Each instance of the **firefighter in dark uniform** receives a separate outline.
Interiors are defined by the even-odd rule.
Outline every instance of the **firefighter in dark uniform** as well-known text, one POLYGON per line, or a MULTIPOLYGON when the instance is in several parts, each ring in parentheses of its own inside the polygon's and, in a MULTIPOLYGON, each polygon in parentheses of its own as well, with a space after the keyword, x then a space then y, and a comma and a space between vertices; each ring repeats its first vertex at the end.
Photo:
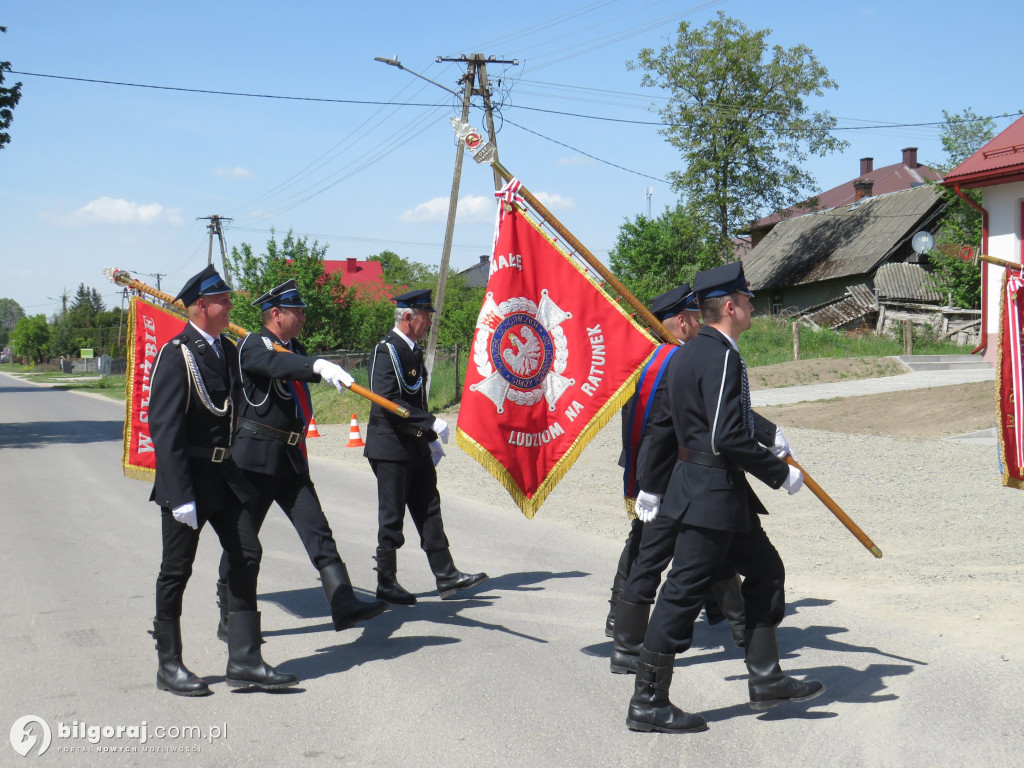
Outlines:
POLYGON ((191 572, 202 528, 208 521, 218 535, 227 561, 228 646, 227 683, 236 687, 282 688, 298 683, 296 676, 279 672, 262 660, 260 620, 256 599, 258 567, 246 561, 241 545, 240 516, 244 504, 251 500, 252 490, 231 456, 231 426, 239 394, 235 346, 220 333, 229 325, 230 289, 211 265, 189 280, 177 296, 187 308, 189 322, 179 335, 163 346, 152 368, 149 421, 156 458, 155 483, 151 498, 161 507, 162 533, 162 561, 156 585, 156 613, 153 633, 158 654, 157 688, 179 695, 199 696, 211 693, 206 683, 183 665, 180 623, 183 594, 191 572))
MULTIPOLYGON (((634 673, 652 605, 663 573, 672 557, 675 534, 672 522, 663 518, 653 521, 651 534, 644 534, 645 522, 638 516, 632 520, 630 532, 620 557, 612 589, 612 608, 606 621, 606 633, 614 638, 609 668, 616 674, 634 673)), ((637 392, 624 407, 622 431, 623 450, 619 463, 627 472, 627 486, 631 462, 636 467, 635 473, 646 493, 663 494, 675 459, 663 462, 660 467, 646 468, 639 458, 648 456, 644 448, 650 432, 666 428, 671 430, 671 420, 663 415, 664 405, 668 400, 663 366, 645 368, 644 377, 655 377, 654 391, 642 401, 643 379, 637 384, 637 392), (633 446, 633 427, 638 418, 641 441, 633 446), (640 470, 645 470, 648 477, 639 476, 640 470)), ((740 583, 735 570, 725 562, 705 598, 705 609, 709 623, 717 623, 725 617, 729 620, 735 645, 742 647, 744 640, 744 614, 740 583)), ((700 331, 699 306, 689 284, 684 283, 652 299, 650 310, 683 345, 700 331)), ((768 445, 785 439, 775 425, 754 414, 759 421, 759 438, 770 433, 768 445)))
POLYGON ((641 649, 635 683, 626 722, 631 730, 675 733, 706 729, 705 719, 676 708, 668 698, 676 655, 690 648, 694 623, 706 592, 723 562, 730 561, 743 577, 746 624, 745 649, 750 704, 753 709, 767 709, 784 700, 807 701, 825 690, 820 681, 799 681, 782 673, 775 630, 785 614, 784 564, 759 523, 757 512, 762 511, 745 477, 748 472, 771 487, 797 492, 803 483, 802 474, 757 441, 746 372, 735 341, 751 324, 753 305, 741 263, 736 262, 699 273, 694 282, 705 325, 671 360, 666 375, 673 432, 651 435, 650 460, 656 463, 673 450, 677 457, 663 498, 638 499, 638 513, 644 510, 649 522, 661 516, 678 520, 672 566, 655 604, 641 649))
POLYGON ((364 451, 377 480, 378 498, 377 597, 392 603, 412 605, 417 599, 397 582, 397 550, 404 544, 403 523, 407 507, 419 534, 421 548, 425 551, 442 600, 453 599, 458 592, 478 585, 488 577, 485 573, 465 574, 455 567, 444 530, 435 467, 444 455, 442 444, 448 442, 449 424, 427 411, 427 378, 422 350, 418 344, 429 332, 434 311, 430 290, 414 290, 395 297, 395 326, 375 348, 370 369, 370 390, 409 409, 409 418, 403 418, 374 403, 371 408, 364 451))
MULTIPOLYGON (((384 611, 388 605, 382 600, 362 601, 355 596, 352 585, 310 476, 305 447, 306 431, 312 411, 306 382, 325 380, 341 390, 354 380, 343 368, 326 360, 311 358, 297 338, 304 322, 304 302, 293 278, 267 292, 252 304, 261 308, 264 326, 260 332, 242 338, 237 347, 242 396, 237 405, 237 417, 232 456, 256 491, 254 503, 248 505, 242 517, 248 516, 248 525, 243 526, 243 546, 247 559, 259 567, 262 551, 257 537, 271 504, 276 501, 294 526, 314 567, 319 571, 335 630, 343 630, 384 611), (274 344, 291 351, 279 351, 274 344)), ((221 619, 217 635, 225 640, 227 609, 225 598, 229 562, 222 556, 218 589, 221 619)))

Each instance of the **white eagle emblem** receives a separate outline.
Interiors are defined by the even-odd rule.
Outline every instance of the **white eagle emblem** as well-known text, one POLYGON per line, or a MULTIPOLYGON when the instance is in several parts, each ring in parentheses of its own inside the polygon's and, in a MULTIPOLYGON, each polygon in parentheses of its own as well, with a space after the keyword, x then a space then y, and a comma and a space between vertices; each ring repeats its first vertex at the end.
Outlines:
POLYGON ((533 374, 540 366, 543 355, 542 345, 538 336, 528 327, 523 326, 520 330, 521 340, 515 336, 514 332, 509 334, 508 339, 511 345, 515 347, 515 352, 508 348, 502 350, 502 356, 508 365, 518 376, 527 377, 533 374))
POLYGON ((563 376, 568 360, 568 343, 560 324, 573 316, 558 307, 550 298, 547 290, 542 290, 540 303, 525 297, 510 298, 497 305, 492 294, 488 292, 478 318, 474 344, 473 361, 482 380, 470 386, 471 390, 483 394, 494 403, 499 413, 503 413, 506 399, 518 405, 531 406, 544 399, 550 411, 554 411, 559 399, 575 381, 563 376))

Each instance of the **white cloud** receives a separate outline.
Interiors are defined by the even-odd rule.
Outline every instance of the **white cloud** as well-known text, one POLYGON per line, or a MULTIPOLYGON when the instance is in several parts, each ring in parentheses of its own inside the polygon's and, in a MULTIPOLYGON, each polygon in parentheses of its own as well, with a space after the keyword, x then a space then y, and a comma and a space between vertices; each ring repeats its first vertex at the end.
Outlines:
POLYGON ((553 210, 566 210, 574 207, 574 201, 569 197, 565 197, 556 193, 536 192, 535 195, 540 202, 546 207, 553 210))
POLYGON ((594 159, 581 155, 576 155, 572 156, 559 158, 558 163, 560 165, 566 166, 579 165, 588 165, 593 163, 594 159))
MULTIPOLYGON (((493 221, 496 203, 493 197, 468 195, 459 199, 457 214, 457 221, 493 221)), ((404 211, 399 215, 399 220, 405 223, 420 223, 446 220, 448 213, 449 197, 438 197, 419 204, 412 209, 404 211)))
POLYGON ((253 178, 256 174, 249 169, 238 166, 231 168, 215 167, 212 172, 214 176, 221 178, 239 179, 244 178, 253 178))
MULTIPOLYGON (((167 208, 157 203, 141 204, 135 202, 107 197, 100 197, 71 213, 52 217, 56 223, 67 226, 81 226, 93 224, 129 224, 150 225, 164 223, 179 225, 183 223, 180 208, 167 208)), ((45 214, 41 218, 51 218, 45 214)))

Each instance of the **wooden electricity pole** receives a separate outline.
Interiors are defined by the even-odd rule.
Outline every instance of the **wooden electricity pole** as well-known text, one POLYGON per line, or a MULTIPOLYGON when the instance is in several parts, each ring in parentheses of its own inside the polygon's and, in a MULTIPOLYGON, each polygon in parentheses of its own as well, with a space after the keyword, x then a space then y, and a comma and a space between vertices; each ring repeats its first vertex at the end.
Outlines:
MULTIPOLYGON (((438 314, 430 329, 425 357, 425 364, 428 374, 432 374, 434 364, 441 313, 443 307, 458 200, 464 149, 461 140, 457 145, 454 173, 437 287, 433 302, 438 314)), ((468 124, 472 96, 477 95, 483 99, 489 141, 497 148, 490 91, 486 70, 486 63, 518 65, 518 61, 497 60, 476 52, 468 57, 448 58, 438 57, 437 62, 466 62, 467 70, 461 81, 463 85, 461 121, 468 124)), ((495 190, 500 189, 502 180, 498 172, 494 171, 495 190)), ((430 376, 428 376, 427 393, 429 398, 430 376)))
POLYGON ((221 222, 229 222, 233 220, 232 218, 224 217, 217 215, 211 215, 207 217, 199 217, 199 220, 207 220, 210 222, 208 226, 209 234, 208 264, 212 264, 213 252, 213 240, 215 236, 218 238, 220 251, 222 259, 222 276, 227 284, 233 287, 230 271, 227 261, 226 254, 226 247, 222 229, 221 222))

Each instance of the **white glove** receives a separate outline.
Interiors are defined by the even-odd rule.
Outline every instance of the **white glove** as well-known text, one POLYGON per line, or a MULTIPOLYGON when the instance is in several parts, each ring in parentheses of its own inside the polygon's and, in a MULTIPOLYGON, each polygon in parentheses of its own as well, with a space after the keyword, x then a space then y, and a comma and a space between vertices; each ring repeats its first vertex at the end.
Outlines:
POLYGON ((428 444, 430 449, 432 461, 435 468, 438 465, 442 457, 446 455, 440 442, 435 440, 428 444))
POLYGON ((198 526, 196 506, 195 502, 189 502, 172 509, 172 514, 176 521, 187 525, 197 531, 198 526))
POLYGON ((449 426, 445 420, 439 418, 435 418, 435 421, 431 429, 437 434, 439 439, 442 443, 447 444, 449 437, 449 426))
POLYGON ((802 488, 804 484, 802 472, 792 465, 788 465, 789 475, 787 479, 783 482, 782 487, 787 490, 790 495, 797 493, 802 488))
POLYGON ((354 378, 340 366, 323 359, 318 359, 314 361, 313 368, 314 372, 322 377, 322 379, 335 386, 340 391, 344 388, 350 387, 354 382, 354 378))
POLYGON ((656 517, 660 509, 662 497, 656 494, 652 494, 642 490, 638 493, 635 505, 635 511, 640 522, 647 523, 656 517))
POLYGON ((782 459, 787 455, 793 455, 790 445, 782 431, 781 428, 777 427, 773 447, 769 449, 779 458, 782 459))

